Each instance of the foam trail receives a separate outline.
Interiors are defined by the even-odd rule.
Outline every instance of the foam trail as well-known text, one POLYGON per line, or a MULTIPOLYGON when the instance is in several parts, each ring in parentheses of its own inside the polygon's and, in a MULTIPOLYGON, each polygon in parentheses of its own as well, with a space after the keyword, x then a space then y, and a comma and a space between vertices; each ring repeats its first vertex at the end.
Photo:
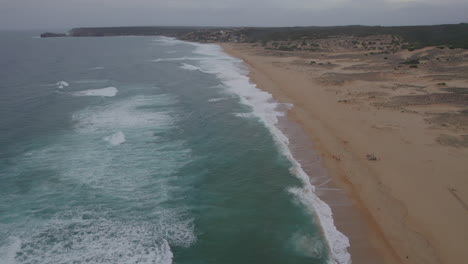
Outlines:
POLYGON ((175 58, 163 58, 152 60, 149 61, 156 62, 161 62, 174 61, 178 61, 193 60, 197 61, 205 59, 204 57, 179 57, 175 58))
POLYGON ((118 92, 117 88, 113 87, 106 87, 108 88, 96 89, 91 89, 83 91, 73 93, 74 96, 95 96, 110 97, 114 97, 118 92))
POLYGON ((230 92, 238 95, 243 103, 251 107, 254 115, 258 116, 270 131, 276 143, 285 157, 291 162, 292 166, 290 170, 293 174, 301 180, 303 184, 302 188, 292 188, 288 190, 300 201, 304 204, 311 214, 315 215, 321 226, 323 233, 328 245, 331 263, 336 264, 347 264, 351 263, 351 257, 347 250, 349 246, 349 240, 345 235, 338 231, 334 224, 333 215, 330 207, 317 196, 315 192, 315 188, 310 182, 310 178, 303 170, 300 164, 293 156, 289 148, 289 139, 277 126, 279 116, 284 116, 285 113, 278 111, 278 106, 283 106, 274 101, 272 95, 257 88, 256 85, 251 83, 248 77, 248 70, 241 60, 231 57, 223 52, 220 46, 212 44, 207 44, 189 43, 196 47, 195 53, 206 56, 203 60, 200 60, 200 67, 204 72, 214 74, 223 82, 230 92))
POLYGON ((125 142, 126 141, 125 134, 122 132, 120 131, 116 133, 109 136, 103 138, 103 139, 111 144, 111 145, 116 146, 121 144, 125 142))

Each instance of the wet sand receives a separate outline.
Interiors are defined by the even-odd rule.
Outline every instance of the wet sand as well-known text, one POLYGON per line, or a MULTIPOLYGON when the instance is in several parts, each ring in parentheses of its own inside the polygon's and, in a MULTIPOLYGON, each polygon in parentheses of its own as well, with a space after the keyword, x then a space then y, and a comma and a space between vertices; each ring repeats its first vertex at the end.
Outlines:
POLYGON ((272 51, 246 44, 221 44, 226 52, 243 60, 250 67, 250 77, 259 87, 271 93, 279 101, 295 105, 288 113, 288 120, 300 125, 296 129, 292 123, 283 127, 293 140, 293 153, 311 177, 313 184, 318 187, 319 196, 332 207, 337 227, 350 238, 353 263, 463 263, 468 257, 466 246, 468 242, 468 129, 468 103, 465 87, 468 87, 468 52, 461 50, 442 51, 435 48, 429 48, 413 52, 403 51, 383 57, 342 51, 316 52, 288 52, 272 51), (400 62, 416 56, 423 59, 416 69, 400 62), (329 175, 333 181, 327 181, 329 175))

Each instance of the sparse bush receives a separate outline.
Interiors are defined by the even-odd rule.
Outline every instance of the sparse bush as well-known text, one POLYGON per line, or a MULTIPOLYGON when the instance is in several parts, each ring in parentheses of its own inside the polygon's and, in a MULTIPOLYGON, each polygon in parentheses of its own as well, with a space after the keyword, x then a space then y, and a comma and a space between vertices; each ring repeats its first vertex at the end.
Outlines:
POLYGON ((404 64, 413 65, 420 64, 420 63, 419 59, 409 59, 406 61, 401 63, 404 64))
POLYGON ((281 46, 277 49, 283 51, 292 51, 293 50, 292 47, 286 46, 281 46))

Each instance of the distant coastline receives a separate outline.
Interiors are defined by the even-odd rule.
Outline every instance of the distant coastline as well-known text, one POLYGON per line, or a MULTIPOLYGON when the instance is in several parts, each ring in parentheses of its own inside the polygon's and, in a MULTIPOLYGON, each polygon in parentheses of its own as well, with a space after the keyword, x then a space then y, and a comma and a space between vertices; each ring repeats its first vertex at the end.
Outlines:
MULTIPOLYGON (((286 45, 268 45, 274 42, 285 41, 301 41, 312 42, 316 40, 337 37, 354 37, 361 38, 380 35, 389 35, 401 40, 401 48, 412 50, 432 46, 446 46, 450 48, 468 48, 468 23, 457 24, 414 26, 362 26, 358 25, 325 27, 273 27, 269 28, 261 27, 171 27, 150 26, 132 27, 93 27, 73 28, 67 33, 45 33, 40 37, 92 37, 115 36, 161 36, 174 37, 183 40, 202 42, 256 43, 270 49, 275 49, 287 51, 301 50, 300 44, 284 43, 286 45)), ((316 46, 309 46, 308 51, 318 50, 316 46)))

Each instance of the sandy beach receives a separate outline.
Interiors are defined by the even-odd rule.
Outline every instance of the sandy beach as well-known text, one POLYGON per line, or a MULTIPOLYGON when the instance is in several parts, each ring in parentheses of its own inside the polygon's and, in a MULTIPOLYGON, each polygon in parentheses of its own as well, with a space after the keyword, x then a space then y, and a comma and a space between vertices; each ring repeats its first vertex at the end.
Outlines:
POLYGON ((468 50, 431 47, 413 51, 404 50, 392 54, 371 56, 364 52, 330 48, 325 51, 309 52, 269 50, 252 44, 221 44, 226 52, 243 60, 250 67, 250 77, 259 87, 271 93, 277 101, 294 104, 287 117, 301 126, 332 180, 332 184, 343 191, 352 202, 352 207, 340 211, 340 207, 331 205, 334 212, 337 227, 350 238, 353 263, 375 263, 378 258, 387 263, 464 263, 468 257, 468 154, 468 50), (347 214, 359 214, 349 218, 363 223, 361 229, 348 224, 347 214), (418 61, 416 66, 406 63, 415 57, 418 61))

